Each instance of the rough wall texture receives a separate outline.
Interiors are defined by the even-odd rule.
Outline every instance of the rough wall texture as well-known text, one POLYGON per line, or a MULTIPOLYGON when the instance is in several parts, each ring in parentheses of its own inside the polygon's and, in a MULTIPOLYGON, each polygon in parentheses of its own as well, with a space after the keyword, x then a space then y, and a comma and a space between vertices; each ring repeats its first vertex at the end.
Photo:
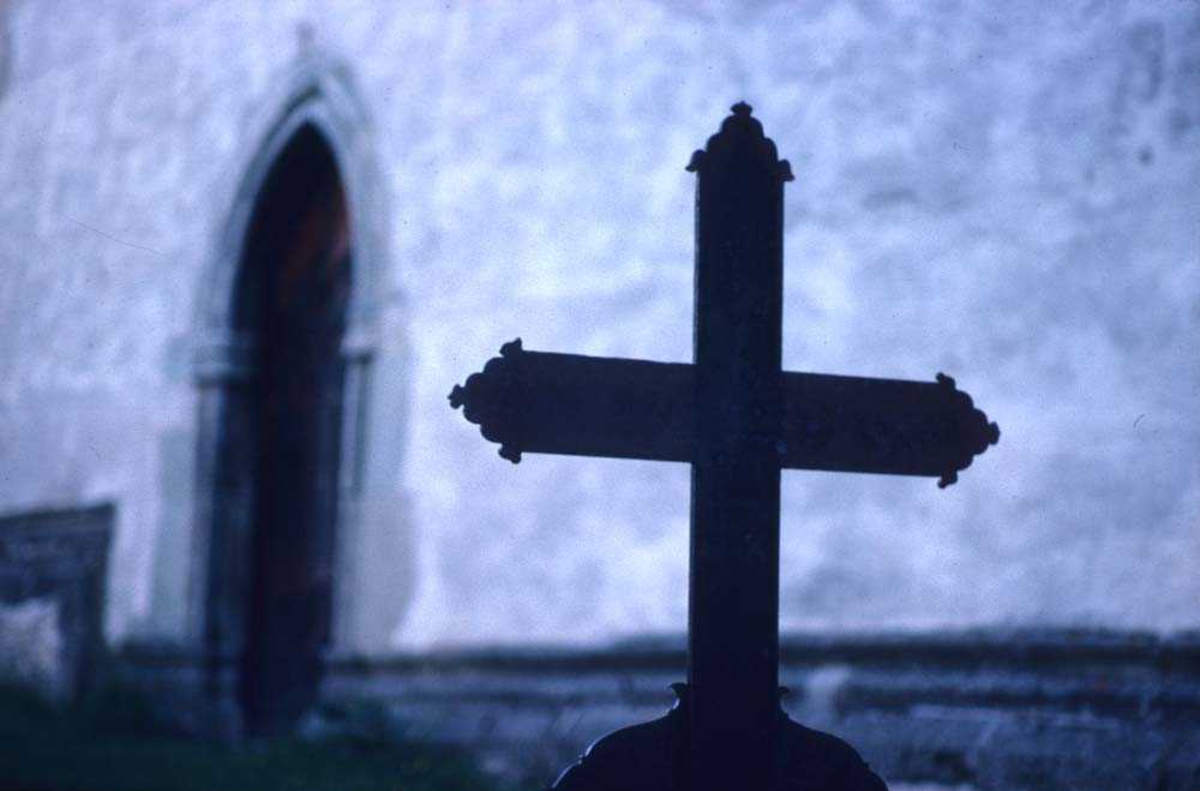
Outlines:
POLYGON ((1200 8, 1188 2, 952 3, 845 3, 359 4, 43 0, 7 7, 0 135, 0 510, 108 500, 119 503, 107 623, 110 638, 184 636, 196 414, 190 357, 223 220, 286 74, 311 51, 344 63, 372 125, 386 240, 366 445, 364 517, 355 543, 358 623, 342 647, 359 651, 478 642, 588 642, 647 631, 676 631, 685 623, 687 471, 681 466, 531 457, 514 469, 445 406, 445 393, 515 335, 529 348, 675 360, 690 358, 692 178, 682 167, 737 98, 750 101, 798 175, 787 191, 786 363, 790 368, 916 378, 951 372, 1004 427, 1004 441, 944 494, 927 482, 797 473, 785 477, 783 618, 786 628, 932 627, 1005 621, 1167 629, 1197 625, 1200 489, 1195 416, 1200 281, 1200 8))

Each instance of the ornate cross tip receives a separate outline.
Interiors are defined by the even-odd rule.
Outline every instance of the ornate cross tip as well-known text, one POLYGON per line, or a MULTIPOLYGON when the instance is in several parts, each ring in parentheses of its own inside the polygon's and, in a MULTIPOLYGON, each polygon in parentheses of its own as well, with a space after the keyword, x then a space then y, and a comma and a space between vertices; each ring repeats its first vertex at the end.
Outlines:
POLYGON ((793 181, 793 176, 788 161, 779 159, 775 143, 766 137, 761 122, 752 115, 752 107, 744 101, 740 101, 731 107, 732 114, 724 119, 717 134, 709 138, 705 148, 694 152, 686 168, 688 172, 702 173, 714 167, 719 169, 728 166, 741 167, 749 160, 757 159, 781 182, 793 181))
POLYGON ((523 348, 522 339, 519 337, 501 346, 500 353, 502 357, 507 358, 511 357, 524 351, 523 348))
POLYGON ((720 131, 729 134, 735 130, 743 134, 748 134, 758 141, 766 138, 760 121, 752 116, 752 107, 743 101, 741 101, 731 107, 732 115, 724 119, 720 131))
POLYGON ((956 404, 957 420, 957 433, 960 450, 959 455, 953 466, 943 473, 938 482, 938 488, 945 488, 957 482, 958 472, 970 466, 975 456, 982 454, 988 447, 998 444, 1000 433, 999 425, 993 421, 989 422, 985 413, 977 408, 968 394, 957 389, 955 379, 940 372, 936 375, 936 381, 939 387, 949 394, 956 404))
POLYGON ((519 463, 521 456, 522 431, 517 407, 522 401, 517 373, 524 353, 520 338, 503 345, 499 356, 488 361, 481 372, 471 374, 463 384, 454 386, 448 397, 452 409, 462 408, 463 415, 468 422, 479 425, 483 438, 500 444, 499 455, 514 463, 519 463))

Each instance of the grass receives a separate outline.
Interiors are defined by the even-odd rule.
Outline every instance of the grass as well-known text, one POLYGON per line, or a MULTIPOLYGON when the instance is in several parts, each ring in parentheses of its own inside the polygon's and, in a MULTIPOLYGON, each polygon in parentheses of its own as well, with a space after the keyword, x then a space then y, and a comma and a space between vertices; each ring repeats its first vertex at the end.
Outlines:
POLYGON ((326 791, 492 791, 497 788, 463 756, 444 749, 391 743, 375 737, 346 737, 318 742, 286 738, 232 746, 169 735, 156 727, 148 709, 136 696, 113 688, 98 693, 78 705, 57 711, 28 692, 0 689, 0 790, 9 791, 245 791, 326 791))

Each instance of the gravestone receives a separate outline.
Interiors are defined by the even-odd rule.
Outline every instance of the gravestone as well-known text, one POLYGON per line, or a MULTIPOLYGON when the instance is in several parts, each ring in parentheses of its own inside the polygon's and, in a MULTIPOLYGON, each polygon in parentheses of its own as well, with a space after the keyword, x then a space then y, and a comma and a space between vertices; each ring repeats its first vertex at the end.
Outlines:
POLYGON ((599 741, 554 784, 564 791, 611 789, 883 789, 884 784, 846 743, 790 721, 778 702, 779 483, 782 468, 934 476, 944 488, 999 436, 999 429, 942 373, 932 383, 782 372, 783 184, 793 176, 747 105, 741 102, 687 168, 697 174, 694 364, 686 365, 526 351, 518 338, 450 394, 450 402, 515 464, 525 452, 678 461, 692 464, 688 683, 675 685, 678 703, 664 718, 615 732, 599 741))
POLYGON ((22 513, 0 518, 0 674, 6 682, 32 687, 56 701, 76 698, 85 691, 103 650, 103 615, 107 560, 115 511, 111 504, 88 508, 22 513))

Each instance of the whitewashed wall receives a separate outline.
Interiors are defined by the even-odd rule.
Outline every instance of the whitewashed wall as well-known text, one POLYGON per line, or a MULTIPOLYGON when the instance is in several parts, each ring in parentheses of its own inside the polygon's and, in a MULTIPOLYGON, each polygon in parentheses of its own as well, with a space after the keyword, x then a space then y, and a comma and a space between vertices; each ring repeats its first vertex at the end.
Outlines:
POLYGON ((446 405, 445 393, 518 334, 528 348, 672 360, 690 359, 692 188, 683 167, 737 99, 750 102, 798 176, 787 188, 785 363, 794 369, 927 379, 950 372, 1002 426, 1003 439, 944 493, 932 481, 801 473, 784 475, 784 628, 882 628, 1018 622, 1170 629, 1199 626, 1200 426, 1195 420, 1200 367, 1200 7, 1186 2, 700 4, 696 3, 373 3, 24 0, 7 7, 8 64, 0 101, 0 510, 112 499, 120 505, 109 613, 110 637, 178 634, 182 627, 196 413, 189 364, 203 273, 260 117, 304 48, 346 62, 372 120, 390 237, 368 449, 367 518, 353 642, 361 650, 488 642, 597 642, 686 624, 687 467, 530 456, 514 468, 446 405))

